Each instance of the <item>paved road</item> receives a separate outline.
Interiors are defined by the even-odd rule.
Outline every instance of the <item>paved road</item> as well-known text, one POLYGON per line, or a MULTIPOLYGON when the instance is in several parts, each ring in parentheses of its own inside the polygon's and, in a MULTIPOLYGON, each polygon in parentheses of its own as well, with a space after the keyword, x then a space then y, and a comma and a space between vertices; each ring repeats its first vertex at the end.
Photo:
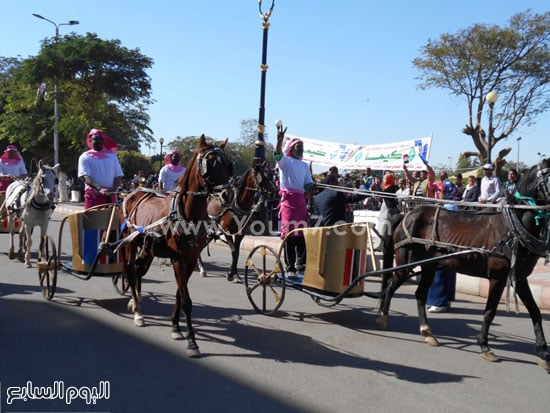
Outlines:
MULTIPOLYGON (((280 313, 272 317, 255 314, 246 298, 243 286, 226 282, 223 276, 229 260, 226 247, 212 247, 212 257, 206 259, 210 276, 202 279, 196 273, 191 280, 191 290, 195 305, 194 322, 203 357, 189 360, 184 354, 185 342, 169 339, 169 319, 175 287, 170 268, 156 261, 145 280, 143 306, 148 326, 136 329, 126 309, 127 298, 117 294, 106 277, 83 281, 63 272, 59 273, 58 290, 52 302, 44 301, 38 287, 36 271, 6 258, 7 236, 0 233, 0 349, 1 411, 25 411, 148 412, 167 411, 215 412, 224 411, 261 412, 438 411, 461 412, 548 411, 550 375, 534 364, 532 327, 528 315, 508 313, 501 307, 491 331, 491 344, 503 361, 492 364, 481 360, 475 338, 481 321, 482 298, 460 294, 451 313, 431 315, 431 323, 442 344, 436 348, 428 347, 419 340, 412 285, 402 287, 393 303, 389 331, 381 332, 376 327, 376 301, 369 298, 350 299, 331 309, 318 306, 303 293, 289 289, 280 313), (85 394, 85 386, 105 389, 108 382, 109 399, 101 398, 91 406, 78 399, 68 405, 62 400, 16 400, 7 405, 8 390, 24 386, 53 386, 55 381, 85 394)), ((58 215, 50 224, 50 234, 57 234, 58 215)), ((378 291, 377 279, 365 286, 370 291, 378 291)), ((70 253, 68 234, 64 239, 63 254, 70 253)), ((550 332, 550 315, 545 312, 544 327, 550 332)))

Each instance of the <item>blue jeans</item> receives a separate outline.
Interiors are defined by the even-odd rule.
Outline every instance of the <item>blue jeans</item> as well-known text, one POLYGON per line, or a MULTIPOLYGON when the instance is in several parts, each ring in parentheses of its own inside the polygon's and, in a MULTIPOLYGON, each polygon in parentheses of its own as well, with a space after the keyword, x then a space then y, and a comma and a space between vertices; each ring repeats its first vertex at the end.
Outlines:
POLYGON ((426 303, 429 306, 433 306, 442 307, 448 305, 449 302, 455 299, 456 272, 445 268, 441 268, 436 271, 434 280, 429 290, 426 303))

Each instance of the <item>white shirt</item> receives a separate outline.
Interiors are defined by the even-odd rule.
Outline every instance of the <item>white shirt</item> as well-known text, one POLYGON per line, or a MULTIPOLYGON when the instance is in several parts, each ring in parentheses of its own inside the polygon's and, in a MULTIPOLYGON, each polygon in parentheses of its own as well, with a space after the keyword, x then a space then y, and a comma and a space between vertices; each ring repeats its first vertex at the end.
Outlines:
POLYGON ((162 182, 164 190, 174 190, 176 187, 176 182, 179 178, 179 177, 183 175, 186 169, 184 166, 180 172, 174 172, 168 165, 164 165, 161 169, 159 173, 159 183, 162 182))
POLYGON ((277 162, 280 173, 280 189, 295 190, 304 190, 305 185, 309 183, 313 183, 309 167, 306 163, 296 158, 283 155, 281 159, 277 162))
POLYGON ((78 177, 89 176, 93 182, 99 185, 103 188, 109 189, 113 189, 114 179, 124 175, 116 154, 112 152, 105 152, 106 158, 100 159, 90 156, 89 152, 85 152, 79 157, 78 166, 78 177))
POLYGON ((15 164, 11 165, 7 165, 3 163, 0 159, 0 174, 7 175, 13 175, 16 177, 18 177, 22 175, 27 174, 27 171, 24 162, 21 160, 15 164))
POLYGON ((501 194, 500 181, 498 177, 493 175, 489 176, 485 175, 481 180, 479 200, 484 200, 490 202, 492 202, 498 198, 501 194))

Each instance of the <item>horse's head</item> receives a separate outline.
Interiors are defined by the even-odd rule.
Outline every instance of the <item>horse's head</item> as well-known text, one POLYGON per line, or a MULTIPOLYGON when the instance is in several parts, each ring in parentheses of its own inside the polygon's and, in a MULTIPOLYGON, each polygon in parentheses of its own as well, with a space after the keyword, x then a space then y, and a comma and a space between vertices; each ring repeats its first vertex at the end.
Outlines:
POLYGON ((542 162, 537 166, 536 173, 536 186, 538 202, 539 201, 546 204, 550 204, 550 158, 542 160, 542 162))
POLYGON ((255 178, 257 186, 261 195, 265 198, 269 200, 273 200, 275 194, 274 175, 272 170, 270 169, 267 161, 264 161, 261 168, 255 168, 255 178))
MULTIPOLYGON (((207 142, 205 136, 202 135, 194 155, 187 165, 187 169, 183 176, 179 179, 178 184, 183 194, 189 193, 209 195, 215 194, 223 198, 226 192, 231 191, 231 187, 229 183, 230 179, 233 174, 233 164, 228 158, 224 150, 227 143, 227 139, 218 146, 207 142)), ((228 194, 228 199, 232 198, 228 194)))
POLYGON ((37 202, 44 203, 53 201, 59 166, 59 163, 52 167, 43 164, 41 160, 38 163, 38 171, 33 183, 33 195, 37 202))

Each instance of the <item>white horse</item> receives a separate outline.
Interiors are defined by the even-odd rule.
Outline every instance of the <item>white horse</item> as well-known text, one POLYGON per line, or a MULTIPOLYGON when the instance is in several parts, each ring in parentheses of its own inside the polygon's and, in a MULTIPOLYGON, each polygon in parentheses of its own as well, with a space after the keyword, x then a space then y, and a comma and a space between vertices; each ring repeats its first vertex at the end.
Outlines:
POLYGON ((24 259, 26 267, 31 268, 30 257, 30 251, 32 243, 32 231, 35 226, 40 226, 40 242, 42 243, 46 233, 52 211, 53 199, 57 173, 60 164, 51 167, 43 164, 39 160, 38 167, 38 171, 34 179, 28 179, 24 181, 15 181, 10 184, 6 191, 6 208, 8 212, 8 229, 10 238, 8 255, 10 259, 15 259, 14 248, 15 218, 19 218, 21 221, 18 256, 21 261, 23 261, 23 239, 26 238, 26 247, 24 259))

